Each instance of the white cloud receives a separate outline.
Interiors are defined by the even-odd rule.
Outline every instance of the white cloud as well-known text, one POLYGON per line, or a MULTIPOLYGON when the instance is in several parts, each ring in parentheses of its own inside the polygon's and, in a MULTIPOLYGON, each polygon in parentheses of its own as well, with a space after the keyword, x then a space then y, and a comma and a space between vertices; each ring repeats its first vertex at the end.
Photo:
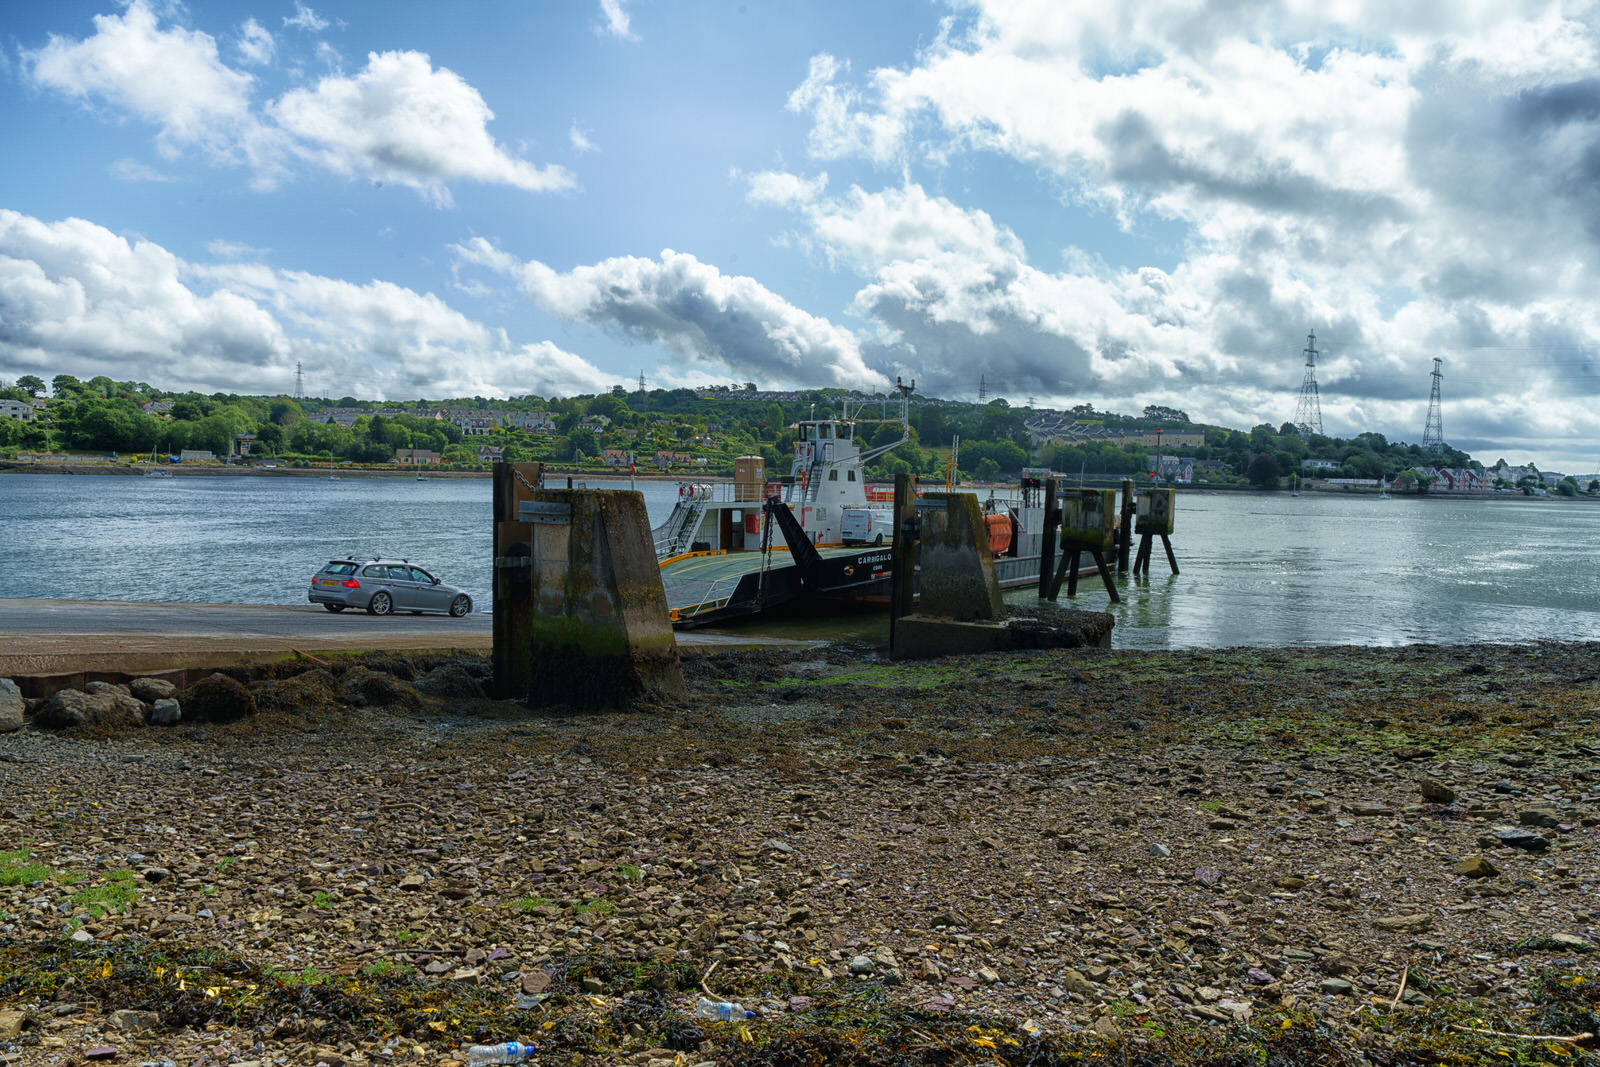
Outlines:
MULTIPOLYGON (((426 55, 415 52, 373 53, 364 69, 351 77, 338 72, 339 54, 329 46, 321 53, 334 71, 309 88, 295 89, 258 110, 252 106, 253 76, 222 63, 215 40, 203 32, 162 26, 146 0, 132 0, 124 15, 95 17, 96 34, 80 41, 57 37, 26 57, 28 72, 36 86, 88 101, 96 98, 160 128, 156 144, 169 159, 194 146, 216 161, 250 166, 256 187, 271 188, 305 166, 317 166, 348 177, 404 184, 441 206, 451 202, 449 183, 464 180, 507 185, 533 192, 570 189, 576 184, 570 172, 558 165, 539 166, 509 154, 487 131, 493 115, 477 90, 450 69, 434 68, 426 55)), ((272 37, 252 20, 246 23, 238 46, 250 62, 270 59, 272 37)), ((328 23, 301 4, 286 24, 312 30, 328 23)))
POLYGON ((143 0, 134 0, 123 15, 95 16, 96 35, 80 42, 53 36, 45 46, 26 55, 27 68, 35 84, 79 99, 102 97, 118 107, 161 128, 158 143, 165 154, 175 155, 182 146, 199 145, 218 157, 234 158, 253 137, 254 119, 250 111, 251 76, 228 67, 219 59, 215 41, 207 34, 180 28, 159 29, 155 15, 143 0))
MULTIPOLYGON (((788 105, 811 118, 810 149, 817 160, 859 158, 895 174, 901 187, 828 196, 825 181, 780 173, 750 178, 749 199, 789 209, 806 223, 795 244, 864 279, 853 308, 899 348, 892 357, 938 367, 929 377, 971 394, 986 366, 1006 390, 1043 396, 1144 396, 1243 424, 1288 418, 1300 372, 1298 346, 1311 326, 1334 343, 1322 369, 1324 415, 1331 427, 1381 415, 1419 437, 1431 356, 1444 352, 1480 371, 1456 378, 1458 411, 1502 402, 1527 425, 1546 424, 1540 392, 1600 392, 1600 369, 1585 365, 1568 378, 1548 353, 1600 343, 1600 320, 1589 299, 1600 277, 1600 82, 1593 78, 1600 36, 1590 5, 1519 2, 1463 5, 1309 4, 1291 0, 1199 6, 1185 0, 1019 2, 978 0, 961 11, 909 66, 852 77, 847 61, 818 54, 788 105), (1127 230, 1177 223, 1186 234, 1168 271, 1110 266, 1076 248, 1050 249, 1051 270, 1029 262, 1018 235, 983 211, 925 193, 904 175, 929 167, 942 174, 961 156, 991 156, 1052 188, 1068 226, 1075 213, 1109 213, 1127 230), (1505 350, 1522 351, 1514 381, 1492 371, 1505 350)), ((1574 399, 1572 425, 1600 426, 1574 399)), ((1020 222, 1034 214, 995 202, 1020 222)))
POLYGON ((288 388, 296 359, 316 368, 325 380, 361 383, 361 394, 387 398, 594 391, 608 387, 613 376, 548 342, 513 344, 503 332, 463 316, 437 297, 380 281, 358 284, 237 259, 258 251, 215 241, 210 249, 224 263, 188 264, 152 242, 126 239, 81 218, 50 223, 0 208, 0 369, 9 375, 70 373, 150 380, 171 388, 271 393, 288 388))
POLYGON ((630 17, 624 6, 624 0, 599 0, 603 22, 602 31, 623 40, 638 40, 637 35, 633 33, 630 27, 630 17))
POLYGON ((271 64, 275 54, 276 43, 272 34, 253 18, 245 20, 241 28, 236 48, 244 62, 260 66, 271 64))
POLYGON ((296 12, 294 16, 287 16, 283 18, 283 25, 314 33, 320 32, 328 28, 331 23, 326 19, 318 15, 316 11, 304 3, 296 2, 295 6, 296 12))
POLYGON ((580 154, 586 154, 598 150, 588 133, 580 128, 575 118, 569 128, 569 141, 573 149, 580 154))
POLYGON ((407 184, 440 201, 448 202, 448 180, 465 179, 510 185, 534 192, 571 188, 571 173, 558 166, 538 167, 507 154, 486 131, 492 113, 474 88, 448 69, 432 67, 427 56, 413 52, 371 53, 366 68, 354 77, 326 76, 313 89, 289 91, 270 110, 279 125, 305 144, 320 163, 338 173, 407 184))
POLYGON ((214 239, 206 243, 206 250, 214 258, 220 260, 257 260, 265 256, 269 250, 257 248, 245 243, 228 241, 220 239, 214 239))
POLYGON ((177 180, 169 175, 159 171, 140 161, 126 157, 114 161, 110 168, 111 175, 118 180, 129 182, 169 182, 177 180))
POLYGON ((857 338, 848 330, 801 310, 749 277, 730 276, 688 254, 664 250, 659 260, 622 256, 560 274, 537 260, 524 263, 480 238, 455 247, 458 259, 518 279, 531 299, 564 318, 598 325, 634 340, 661 344, 695 367, 716 376, 801 384, 824 381, 845 386, 884 387, 887 379, 866 365, 857 338))

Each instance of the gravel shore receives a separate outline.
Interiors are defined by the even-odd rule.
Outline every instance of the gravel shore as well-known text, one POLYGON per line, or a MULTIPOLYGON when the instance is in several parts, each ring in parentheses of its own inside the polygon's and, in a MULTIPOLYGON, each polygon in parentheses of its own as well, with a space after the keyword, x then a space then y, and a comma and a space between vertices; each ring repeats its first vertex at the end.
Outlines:
POLYGON ((542 1063, 1226 1063, 1595 1062, 1600 990, 1600 645, 1042 652, 894 665, 859 647, 686 656, 687 702, 623 715, 531 710, 475 696, 485 662, 470 652, 287 665, 242 674, 261 710, 237 722, 51 731, 32 723, 0 740, 0 1062, 22 1065, 79 1062, 93 1053, 150 1064, 456 1063, 476 1040, 534 1040, 542 1063), (695 998, 708 992, 758 1013, 741 1024, 693 1019, 695 998))

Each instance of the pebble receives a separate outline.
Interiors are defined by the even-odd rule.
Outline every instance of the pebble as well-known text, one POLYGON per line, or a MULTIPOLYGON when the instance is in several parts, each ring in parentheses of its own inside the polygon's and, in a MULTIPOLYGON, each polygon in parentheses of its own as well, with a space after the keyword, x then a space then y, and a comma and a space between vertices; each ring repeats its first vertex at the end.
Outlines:
POLYGON ((1326 978, 1321 983, 1321 991, 1326 994, 1339 996, 1352 994, 1354 990, 1353 984, 1341 978, 1326 978))
POLYGON ((1159 858, 1171 857, 1171 849, 1163 844, 1157 843, 1153 843, 1148 846, 1150 854, 1159 858))
POLYGON ((1420 793, 1425 799, 1443 804, 1452 804, 1457 798, 1457 792, 1445 784, 1432 779, 1424 779, 1419 784, 1420 793))
POLYGON ((852 975, 863 976, 872 974, 874 969, 874 962, 866 955, 856 955, 850 961, 848 967, 849 971, 852 975))

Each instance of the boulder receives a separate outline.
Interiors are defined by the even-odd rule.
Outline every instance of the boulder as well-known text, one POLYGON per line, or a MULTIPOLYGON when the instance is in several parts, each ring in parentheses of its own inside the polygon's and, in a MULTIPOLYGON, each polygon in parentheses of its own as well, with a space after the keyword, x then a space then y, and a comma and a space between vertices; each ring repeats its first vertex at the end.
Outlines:
POLYGON ((118 693, 131 696, 131 692, 126 685, 99 680, 87 682, 84 687, 84 692, 93 695, 99 695, 105 693, 118 693))
POLYGON ((130 694, 145 702, 153 704, 159 700, 176 698, 179 690, 172 682, 163 679, 150 677, 140 677, 132 680, 129 685, 130 694))
POLYGON ((248 689, 239 682, 225 675, 213 674, 193 684, 185 691, 183 702, 187 718, 192 721, 213 722, 228 722, 255 715, 258 709, 255 699, 248 689))
POLYGON ((169 726, 177 724, 181 719, 181 707, 177 699, 163 698, 154 701, 148 721, 153 725, 169 726))
POLYGON ((1470 878, 1483 878, 1494 877, 1501 872, 1487 859, 1481 856, 1466 856, 1455 865, 1455 873, 1470 878))
POLYGON ((0 678, 0 733, 18 730, 24 725, 25 718, 23 697, 18 686, 12 680, 0 678))
POLYGON ((69 728, 92 725, 101 726, 142 726, 145 722, 146 710, 144 704, 128 694, 112 689, 104 689, 94 694, 72 689, 65 689, 54 694, 38 716, 42 725, 59 728, 69 728))
POLYGON ((417 691, 427 696, 449 699, 476 699, 485 697, 483 686, 470 670, 460 664, 444 664, 432 670, 416 683, 417 691))
POLYGON ((364 667, 354 667, 346 673, 339 686, 339 700, 354 707, 417 707, 421 702, 416 690, 411 684, 386 674, 377 673, 364 667))

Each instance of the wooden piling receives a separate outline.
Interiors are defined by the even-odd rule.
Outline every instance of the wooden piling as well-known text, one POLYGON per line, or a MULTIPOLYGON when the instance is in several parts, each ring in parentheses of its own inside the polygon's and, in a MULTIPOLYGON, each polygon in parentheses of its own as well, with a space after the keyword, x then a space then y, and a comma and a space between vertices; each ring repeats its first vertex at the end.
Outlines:
POLYGON ((531 524, 519 520, 520 503, 533 499, 542 478, 543 463, 494 463, 492 476, 493 502, 493 645, 492 658, 494 695, 499 698, 525 697, 529 690, 533 666, 530 653, 536 607, 531 596, 532 569, 531 524))
POLYGON ((1044 493, 1044 524, 1041 541, 1041 559, 1038 588, 1038 596, 1042 599, 1052 598, 1051 585, 1056 548, 1057 529, 1060 523, 1060 514, 1056 505, 1057 480, 1053 478, 1046 478, 1044 493))
POLYGON ((900 473, 895 475, 893 540, 891 554, 890 644, 893 648, 896 620, 913 612, 916 580, 917 540, 920 533, 915 499, 916 477, 908 473, 900 473))
POLYGON ((1129 569, 1129 557, 1134 525, 1132 520, 1135 512, 1134 484, 1132 478, 1124 478, 1121 482, 1121 499, 1119 525, 1117 535, 1117 569, 1119 573, 1126 573, 1129 569))

